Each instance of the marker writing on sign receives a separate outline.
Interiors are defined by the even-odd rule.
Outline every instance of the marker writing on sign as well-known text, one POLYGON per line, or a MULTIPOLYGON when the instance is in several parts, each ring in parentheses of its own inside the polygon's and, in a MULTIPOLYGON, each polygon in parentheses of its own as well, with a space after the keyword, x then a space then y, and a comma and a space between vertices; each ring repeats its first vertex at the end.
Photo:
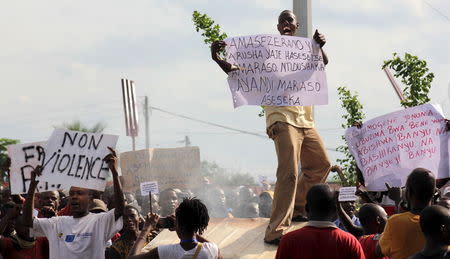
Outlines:
POLYGON ((74 146, 78 149, 91 150, 98 150, 104 135, 96 136, 93 135, 89 137, 88 134, 73 133, 65 132, 59 149, 51 154, 49 158, 43 162, 43 166, 46 167, 51 168, 50 172, 53 173, 65 174, 72 177, 86 180, 95 179, 106 180, 106 175, 109 170, 107 163, 103 161, 103 157, 93 155, 91 156, 74 153, 77 151, 70 153, 63 153, 61 150, 69 145, 74 146))

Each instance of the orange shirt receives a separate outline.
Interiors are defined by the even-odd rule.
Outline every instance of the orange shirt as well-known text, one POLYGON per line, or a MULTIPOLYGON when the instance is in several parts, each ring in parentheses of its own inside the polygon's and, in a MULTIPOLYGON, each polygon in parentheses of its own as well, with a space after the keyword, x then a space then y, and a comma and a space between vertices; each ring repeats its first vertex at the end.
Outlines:
POLYGON ((421 216, 408 212, 392 215, 388 220, 383 233, 379 241, 382 253, 392 259, 406 259, 422 250, 425 244, 425 238, 420 228, 419 220, 421 216))

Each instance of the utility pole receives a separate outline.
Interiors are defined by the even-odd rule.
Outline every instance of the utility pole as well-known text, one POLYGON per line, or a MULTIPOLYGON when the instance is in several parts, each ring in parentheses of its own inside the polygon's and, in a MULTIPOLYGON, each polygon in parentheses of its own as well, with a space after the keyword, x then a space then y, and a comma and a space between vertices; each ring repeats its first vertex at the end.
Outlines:
POLYGON ((184 143, 185 145, 185 147, 190 147, 191 145, 190 137, 186 135, 184 139, 185 140, 178 141, 178 143, 184 143))
POLYGON ((149 111, 148 96, 145 96, 144 99, 144 105, 143 109, 145 120, 145 141, 146 149, 149 149, 150 147, 150 141, 149 116, 149 111))
MULTIPOLYGON (((312 38, 312 1, 310 0, 293 0, 293 11, 297 19, 300 26, 296 33, 296 36, 307 38, 312 38)), ((314 119, 315 117, 315 109, 313 105, 312 107, 312 115, 314 119)))
POLYGON ((190 147, 191 146, 191 142, 189 136, 185 136, 185 147, 190 147))
POLYGON ((300 25, 299 30, 297 30, 296 36, 308 38, 312 38, 312 1, 310 0, 293 0, 293 11, 296 16, 298 21, 300 25))

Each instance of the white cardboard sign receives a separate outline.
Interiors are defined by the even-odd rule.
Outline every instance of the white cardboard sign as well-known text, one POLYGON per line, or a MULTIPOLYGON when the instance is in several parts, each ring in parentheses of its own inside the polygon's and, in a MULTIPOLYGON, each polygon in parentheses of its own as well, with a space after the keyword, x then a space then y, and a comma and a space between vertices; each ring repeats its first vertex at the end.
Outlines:
POLYGON ((339 193, 338 200, 340 202, 351 201, 355 201, 357 200, 357 196, 355 195, 356 191, 356 187, 352 186, 354 187, 343 187, 339 189, 339 193))
POLYGON ((345 136, 350 150, 363 174, 367 189, 371 191, 386 191, 385 183, 394 186, 404 186, 408 175, 414 169, 420 167, 425 168, 434 173, 437 178, 444 178, 449 177, 449 161, 448 134, 445 128, 445 122, 440 106, 429 104, 422 105, 387 114, 368 121, 363 124, 361 129, 354 127, 347 129, 345 136))
POLYGON ((275 35, 253 35, 236 37, 225 39, 226 61, 239 67, 241 69, 229 73, 228 80, 233 99, 234 108, 244 105, 277 106, 291 106, 322 105, 328 103, 328 94, 325 67, 319 45, 312 39, 291 36, 275 35))
MULTIPOLYGON (((107 147, 115 148, 119 136, 97 133, 91 133, 63 130, 65 129, 55 129, 47 142, 46 151, 46 160, 44 164, 44 169, 40 180, 58 183, 62 189, 69 188, 73 186, 103 191, 106 185, 106 179, 109 173, 108 165, 102 160, 106 155, 110 153, 107 147)), ((52 186, 49 190, 58 188, 52 186)))
POLYGON ((151 182, 146 182, 140 183, 140 188, 142 197, 143 196, 148 196, 149 192, 150 192, 153 194, 157 194, 159 193, 158 182, 156 181, 149 181, 151 182))
MULTIPOLYGON (((31 177, 31 172, 37 165, 43 165, 46 160, 45 146, 47 142, 43 141, 41 142, 37 142, 11 145, 7 146, 8 155, 11 159, 10 176, 11 194, 24 194, 28 192, 29 185, 31 177)), ((39 191, 45 191, 50 189, 48 188, 60 188, 59 184, 49 179, 49 181, 40 181, 37 187, 39 191)))

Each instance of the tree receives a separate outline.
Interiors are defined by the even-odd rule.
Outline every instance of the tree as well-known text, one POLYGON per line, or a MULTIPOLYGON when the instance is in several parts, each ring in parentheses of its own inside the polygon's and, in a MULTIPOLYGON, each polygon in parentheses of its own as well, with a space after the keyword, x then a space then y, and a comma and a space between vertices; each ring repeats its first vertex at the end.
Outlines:
POLYGON ((194 11, 192 17, 193 22, 196 30, 197 32, 202 31, 201 35, 204 37, 204 43, 208 45, 210 45, 215 41, 223 40, 227 38, 227 34, 221 31, 220 25, 216 24, 215 25, 215 21, 211 19, 208 15, 199 13, 198 11, 194 11))
POLYGON ((106 124, 102 122, 97 122, 95 125, 90 128, 88 127, 80 121, 79 120, 75 120, 75 121, 68 123, 64 122, 61 127, 64 128, 68 130, 85 132, 98 133, 102 133, 106 127, 106 124))
POLYGON ((20 142, 17 140, 10 139, 4 138, 0 138, 0 185, 4 185, 4 183, 9 182, 9 176, 6 171, 8 170, 5 167, 8 157, 7 152, 7 146, 10 145, 14 144, 18 144, 20 142))
POLYGON ((248 173, 235 172, 231 172, 228 170, 219 166, 216 162, 202 161, 201 164, 201 173, 203 177, 209 178, 212 182, 216 184, 232 186, 249 185, 256 185, 256 181, 252 175, 248 173))
MULTIPOLYGON (((344 86, 342 87, 338 87, 338 92, 341 103, 341 107, 345 109, 346 113, 343 114, 342 117, 345 121, 341 126, 346 129, 355 125, 356 124, 361 124, 365 116, 363 110, 363 106, 358 99, 358 93, 353 94, 344 86)), ((344 159, 337 159, 337 161, 340 165, 344 174, 347 179, 350 186, 355 186, 357 182, 356 169, 356 162, 349 150, 348 145, 345 144, 338 147, 337 150, 344 154, 344 159)), ((342 136, 342 138, 345 142, 345 136, 342 136)), ((337 177, 335 177, 336 180, 341 180, 337 177)))
POLYGON ((426 61, 419 58, 408 53, 404 53, 404 58, 402 59, 395 53, 393 53, 393 58, 385 61, 382 67, 383 69, 387 67, 395 71, 394 77, 401 78, 401 82, 407 86, 402 90, 406 100, 401 101, 401 105, 406 108, 424 104, 430 101, 428 94, 430 90, 432 82, 434 78, 434 74, 429 71, 426 61))
MULTIPOLYGON (((202 31, 202 35, 204 38, 204 43, 210 46, 214 41, 223 40, 228 37, 226 33, 221 31, 220 25, 216 24, 214 20, 207 15, 206 14, 202 14, 198 11, 194 11, 192 17, 196 32, 202 31)), ((264 116, 264 107, 258 115, 260 117, 264 116)), ((225 53, 220 53, 224 56, 225 56, 225 53)))

